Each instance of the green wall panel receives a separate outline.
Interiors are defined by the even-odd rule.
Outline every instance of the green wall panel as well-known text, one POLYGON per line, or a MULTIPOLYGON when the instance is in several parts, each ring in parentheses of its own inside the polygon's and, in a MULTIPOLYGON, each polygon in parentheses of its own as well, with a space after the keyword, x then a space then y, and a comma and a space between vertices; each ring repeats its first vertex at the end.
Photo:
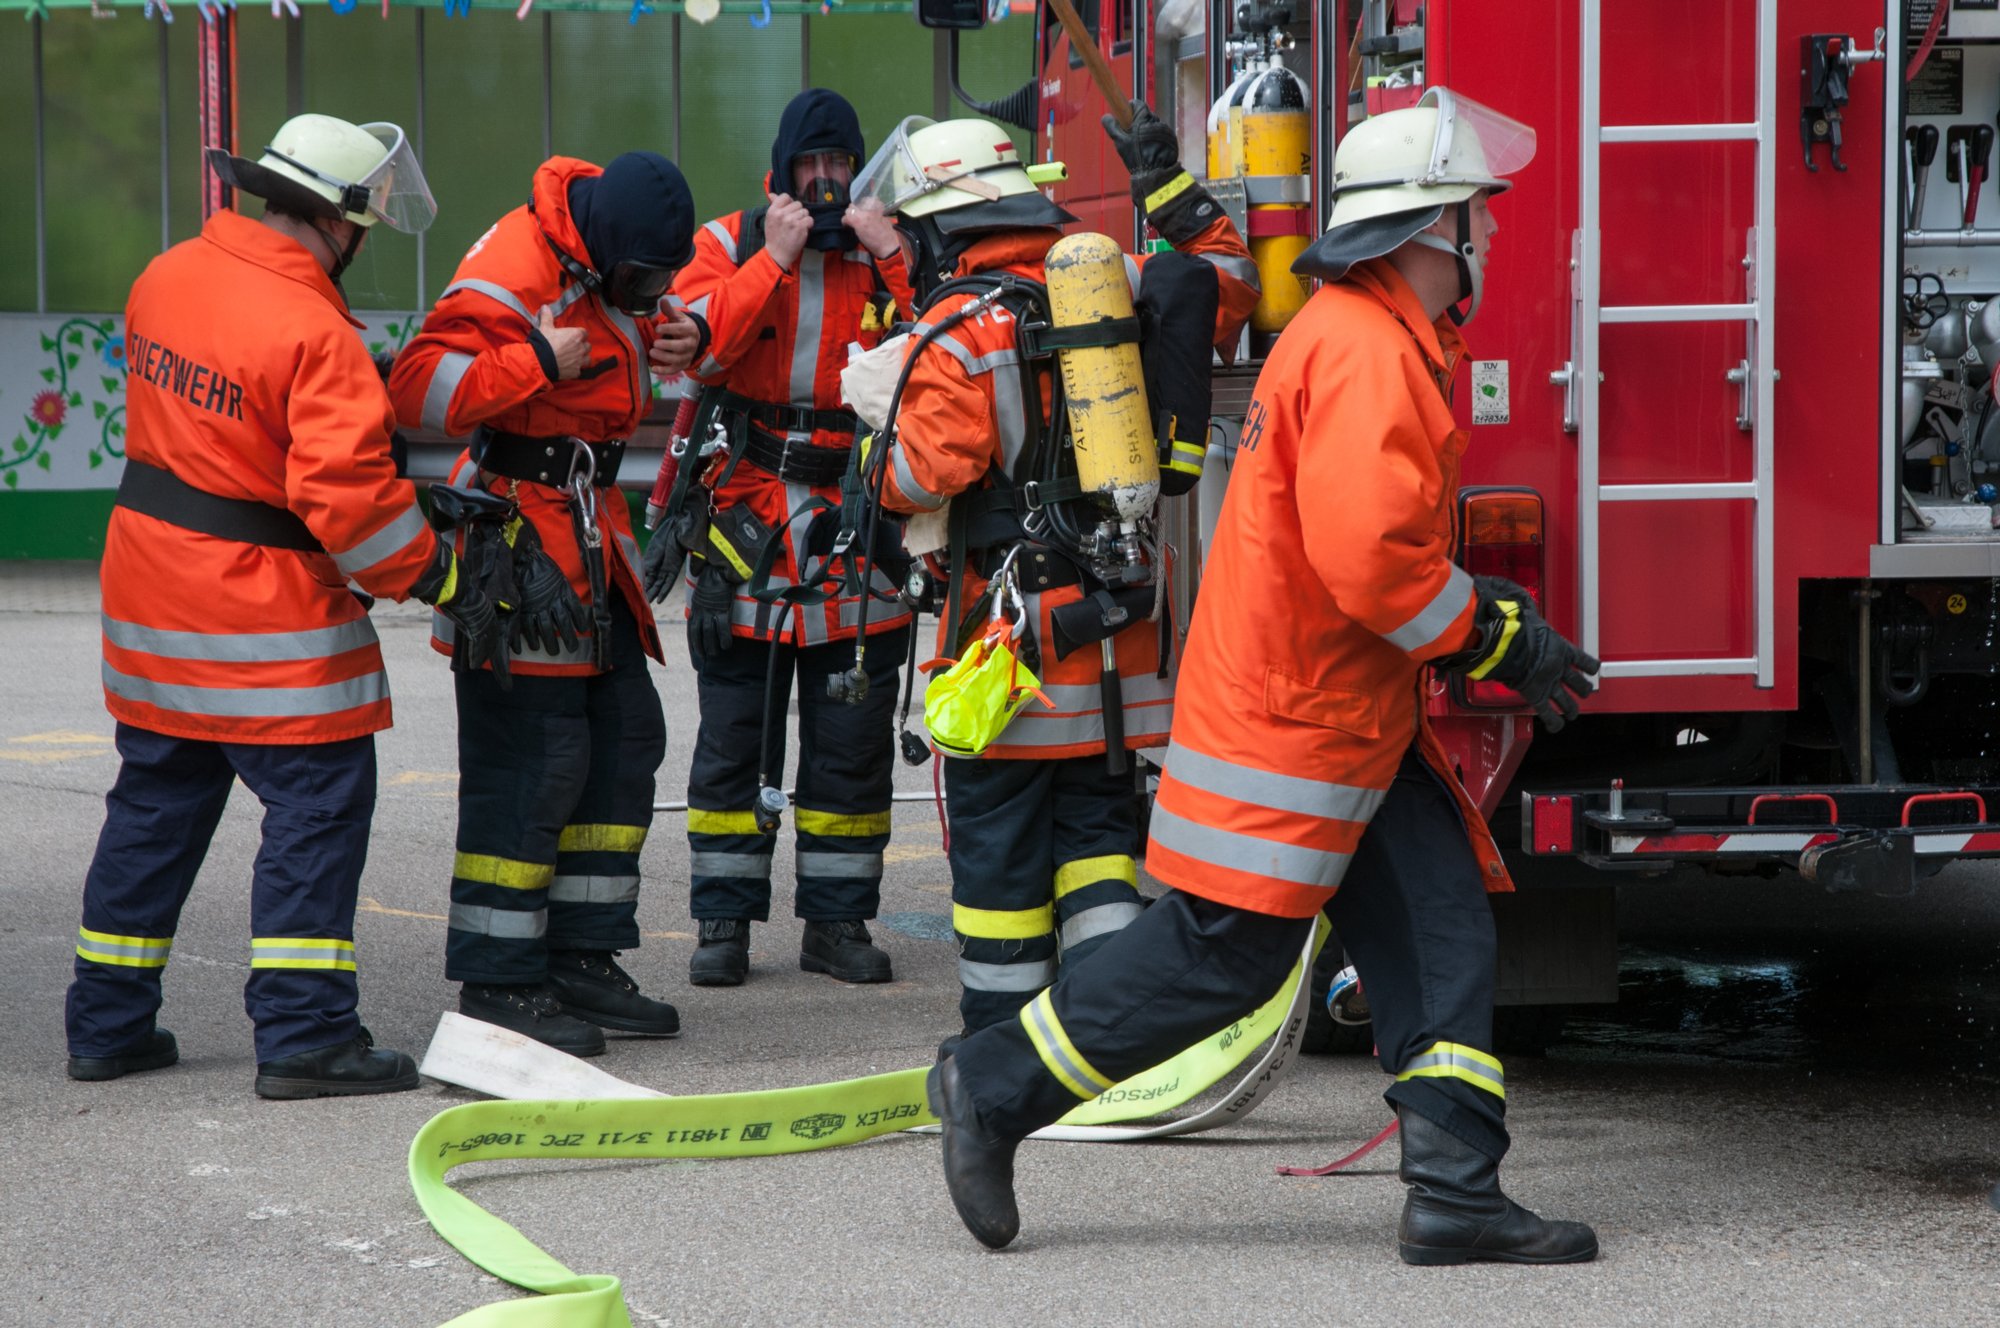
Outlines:
POLYGON ((130 284, 161 247, 159 24, 92 21, 87 14, 70 12, 44 22, 43 66, 46 150, 48 301, 51 310, 103 313, 122 310, 130 284))
POLYGON ((116 491, 104 489, 23 493, 0 492, 0 559, 100 559, 116 491))
POLYGON ((0 20, 0 125, 8 129, 0 135, 0 178, 13 183, 0 192, 0 237, 4 237, 6 257, 0 264, 0 310, 34 310, 36 301, 34 168, 35 164, 33 80, 33 25, 25 22, 0 20))
POLYGON ((682 21, 683 165, 693 189, 698 217, 711 218, 763 202, 762 179, 769 169, 771 144, 783 106, 803 88, 802 17, 775 17, 767 28, 753 29, 743 16, 724 15, 708 26, 682 21))
POLYGON ((552 142, 556 154, 579 157, 602 165, 625 151, 646 150, 674 157, 673 22, 662 17, 631 25, 594 14, 564 13, 551 15, 551 48, 552 142))
POLYGON ((844 95, 856 108, 869 155, 905 116, 932 113, 933 35, 908 14, 835 15, 808 21, 810 77, 813 85, 830 88, 844 95))

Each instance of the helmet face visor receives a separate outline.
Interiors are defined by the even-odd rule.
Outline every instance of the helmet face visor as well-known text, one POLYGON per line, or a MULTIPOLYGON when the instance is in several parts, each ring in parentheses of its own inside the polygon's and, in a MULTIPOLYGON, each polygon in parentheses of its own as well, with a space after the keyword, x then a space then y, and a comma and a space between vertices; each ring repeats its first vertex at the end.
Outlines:
POLYGON ((886 213, 894 214, 910 201, 939 186, 928 179, 910 140, 911 136, 937 122, 927 117, 910 116, 901 121, 851 183, 849 191, 852 201, 872 198, 879 202, 886 213))
POLYGON ((605 298, 618 310, 634 317, 647 317, 656 312, 660 301, 671 286, 680 268, 658 266, 636 261, 622 261, 615 265, 605 285, 605 298))
POLYGON ((436 217, 437 207, 419 163, 401 128, 393 123, 375 122, 358 126, 383 143, 386 156, 363 180, 353 182, 368 191, 367 213, 400 232, 417 233, 426 230, 436 217))
POLYGON ((1435 106, 1439 114, 1427 172, 1417 183, 1428 185, 1451 184, 1478 184, 1497 189, 1510 187, 1504 178, 1521 170, 1533 159, 1537 138, 1534 129, 1485 105, 1440 87, 1427 91, 1418 104, 1435 106))

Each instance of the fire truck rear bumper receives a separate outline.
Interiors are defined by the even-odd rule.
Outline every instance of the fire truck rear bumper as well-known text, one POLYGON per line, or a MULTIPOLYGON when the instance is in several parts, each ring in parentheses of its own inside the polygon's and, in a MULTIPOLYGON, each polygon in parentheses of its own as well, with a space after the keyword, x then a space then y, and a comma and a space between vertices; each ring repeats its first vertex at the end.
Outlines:
POLYGON ((1913 893, 1916 880, 1953 859, 2000 857, 2000 824, 1989 820, 1988 806, 2000 807, 2000 788, 1897 785, 1734 789, 1535 791, 1523 793, 1522 850, 1533 856, 1572 856, 1600 869, 1657 874, 1681 863, 1748 872, 1792 869, 1832 891, 1857 891, 1894 896, 1913 893))

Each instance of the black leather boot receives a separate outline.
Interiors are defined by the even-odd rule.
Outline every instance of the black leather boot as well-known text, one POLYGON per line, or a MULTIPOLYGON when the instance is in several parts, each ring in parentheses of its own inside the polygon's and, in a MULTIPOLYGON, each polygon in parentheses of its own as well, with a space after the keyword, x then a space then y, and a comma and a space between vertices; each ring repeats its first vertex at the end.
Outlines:
POLYGON ((105 1081, 131 1074, 164 1068, 175 1064, 178 1059, 177 1043, 170 1031, 156 1028, 147 1038, 116 1054, 98 1057, 70 1056, 66 1072, 71 1079, 81 1081, 105 1081))
POLYGON ((673 1037, 679 1032, 680 1022, 675 1006, 642 995, 635 981, 614 961, 615 952, 601 951, 558 950, 550 952, 548 982, 566 1013, 603 1028, 655 1037, 673 1037))
POLYGON ((851 983, 876 983, 892 981, 891 961, 886 953, 874 945, 865 924, 859 920, 809 921, 805 923, 799 966, 805 971, 828 974, 838 980, 851 983))
POLYGON ((486 984, 469 982, 462 985, 459 1013, 520 1033, 578 1058, 600 1055, 606 1048, 601 1028, 567 1013, 552 987, 547 984, 486 984))
POLYGON ((690 960, 689 983, 698 986, 741 986, 747 978, 749 921, 737 919, 700 919, 698 926, 698 948, 690 960))
POLYGON ((347 1042, 260 1063, 253 1087, 257 1095, 268 1099, 292 1099, 377 1094, 412 1090, 420 1086, 416 1064, 406 1053, 374 1048, 372 1037, 365 1028, 347 1042))
POLYGON ((960 1082, 954 1058, 946 1056, 930 1071, 926 1083, 927 1101, 941 1123, 942 1159, 947 1188, 963 1224, 984 1246, 998 1250, 1011 1243, 1019 1231, 1019 1215, 1013 1191, 1014 1156, 1020 1140, 991 1135, 978 1121, 970 1099, 960 1082))
POLYGON ((1497 1161, 1407 1107, 1397 1107, 1403 1151, 1398 1175, 1410 1188, 1399 1227, 1399 1254, 1404 1262, 1415 1265, 1452 1265, 1475 1261, 1547 1264, 1586 1262, 1596 1257, 1599 1246, 1591 1227, 1572 1221, 1547 1221, 1512 1201, 1499 1189, 1497 1161))

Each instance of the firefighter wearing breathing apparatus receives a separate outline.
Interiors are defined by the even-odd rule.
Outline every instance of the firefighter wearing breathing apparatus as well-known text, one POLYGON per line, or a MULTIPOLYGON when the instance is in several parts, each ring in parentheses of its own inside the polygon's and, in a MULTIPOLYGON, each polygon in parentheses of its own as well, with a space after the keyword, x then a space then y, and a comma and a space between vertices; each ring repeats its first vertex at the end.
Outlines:
POLYGON ((1132 257, 1103 235, 1062 236, 1058 228, 1075 220, 1033 186, 1004 130, 984 120, 906 121, 863 178, 897 215, 924 300, 880 477, 885 507, 915 515, 911 543, 944 578, 938 656, 966 661, 1006 638, 1010 673, 1036 691, 995 736, 954 737, 936 704, 954 676, 934 676, 926 705, 933 744, 942 756, 964 1025, 968 1032, 1009 1020, 1057 975, 1141 914, 1135 860, 1140 848, 1133 751, 1164 744, 1172 716, 1175 627, 1165 611, 1167 563, 1152 523, 1155 499, 1193 487, 1207 445, 1211 348, 1235 338, 1259 296, 1254 266, 1240 237, 1207 192, 1181 168, 1174 131, 1142 107, 1128 132, 1105 124, 1131 171, 1133 197, 1175 252, 1132 257), (941 537, 918 539, 927 521, 941 537))
POLYGON ((945 1178, 962 1220, 981 1242, 998 1249, 1019 1230, 1011 1169, 1016 1142, 1122 1078, 1166 1058, 1272 996, 1294 962, 1313 914, 1326 908, 1366 987, 1403 1142, 1400 1176, 1410 1187, 1399 1231, 1399 1255, 1412 1264, 1581 1262, 1596 1256, 1596 1235, 1581 1223, 1543 1221, 1501 1192, 1496 1169, 1507 1148, 1504 1072, 1490 1041, 1496 941, 1484 891, 1512 888, 1491 837, 1424 718, 1422 686, 1427 666, 1510 685, 1555 729, 1593 688, 1597 662, 1553 632, 1520 586, 1468 575, 1452 564, 1458 461, 1465 443, 1447 395, 1465 347, 1456 327, 1476 309, 1493 220, 1486 204, 1533 155, 1533 131, 1443 89, 1351 128, 1335 154, 1331 225, 1294 268, 1325 283, 1282 335, 1261 374, 1245 424, 1182 670, 1182 698, 1151 823, 1148 868, 1175 889, 1014 1020, 959 1043, 931 1072, 930 1100, 943 1121, 945 1178))
POLYGON ((603 167, 557 156, 536 170, 529 203, 506 214, 474 244, 391 373, 390 387, 402 424, 471 438, 433 504, 452 512, 463 547, 489 549, 511 610, 509 643, 486 668, 466 659, 451 622, 436 619, 433 646, 454 657, 460 760, 459 817, 447 941, 447 977, 462 983, 460 1011, 582 1056, 603 1051, 603 1029, 666 1037, 679 1031, 674 1007, 645 997, 613 957, 638 945, 639 854, 651 819, 655 772, 664 755, 665 721, 644 657, 662 658, 626 506, 614 486, 626 441, 653 405, 651 368, 666 376, 686 369, 707 339, 700 319, 662 303, 673 276, 690 258, 695 214, 682 173, 661 155, 633 151, 603 167))
POLYGON ((419 1082, 410 1056, 374 1046, 359 1021, 354 919, 376 795, 375 732, 391 727, 391 704, 377 636, 351 583, 369 595, 420 599, 455 617, 483 650, 498 642, 497 608, 427 521, 390 455, 394 416, 338 284, 341 273, 376 224, 417 233, 436 215, 422 172, 399 126, 304 114, 287 121, 253 160, 210 148, 206 158, 222 182, 265 203, 261 219, 225 209, 146 267, 126 304, 130 448, 102 559, 103 687, 122 761, 86 883, 66 1015, 70 1078, 97 1081, 174 1064, 175 1038, 155 1021, 179 916, 238 777, 266 807, 248 899, 252 934, 243 1003, 255 1026, 257 1095, 289 1099, 412 1090, 419 1082))
MULTIPOLYGON (((735 986, 747 979, 749 927, 770 917, 774 839, 781 811, 785 710, 797 675, 801 746, 796 778, 796 915, 805 922, 800 967, 848 982, 888 982, 892 965, 864 925, 877 914, 892 802, 892 720, 896 674, 907 650, 911 613, 893 599, 901 581, 868 564, 866 587, 849 577, 849 561, 838 549, 843 480, 852 469, 857 419, 840 404, 840 374, 852 344, 873 347, 912 298, 896 231, 878 206, 850 203, 849 186, 865 152, 856 111, 832 90, 808 89, 785 106, 772 148, 767 205, 709 221, 696 236, 693 259, 677 280, 674 293, 706 318, 715 336, 694 375, 704 385, 694 435, 723 442, 695 484, 684 483, 647 550, 648 591, 656 603, 669 594, 685 556, 689 653, 698 677, 700 724, 688 780, 691 911, 699 930, 689 980, 701 986, 735 986), (862 598, 870 592, 891 602, 875 604, 857 669, 862 598)), ((894 564, 894 530, 883 529, 884 554, 894 564)))

